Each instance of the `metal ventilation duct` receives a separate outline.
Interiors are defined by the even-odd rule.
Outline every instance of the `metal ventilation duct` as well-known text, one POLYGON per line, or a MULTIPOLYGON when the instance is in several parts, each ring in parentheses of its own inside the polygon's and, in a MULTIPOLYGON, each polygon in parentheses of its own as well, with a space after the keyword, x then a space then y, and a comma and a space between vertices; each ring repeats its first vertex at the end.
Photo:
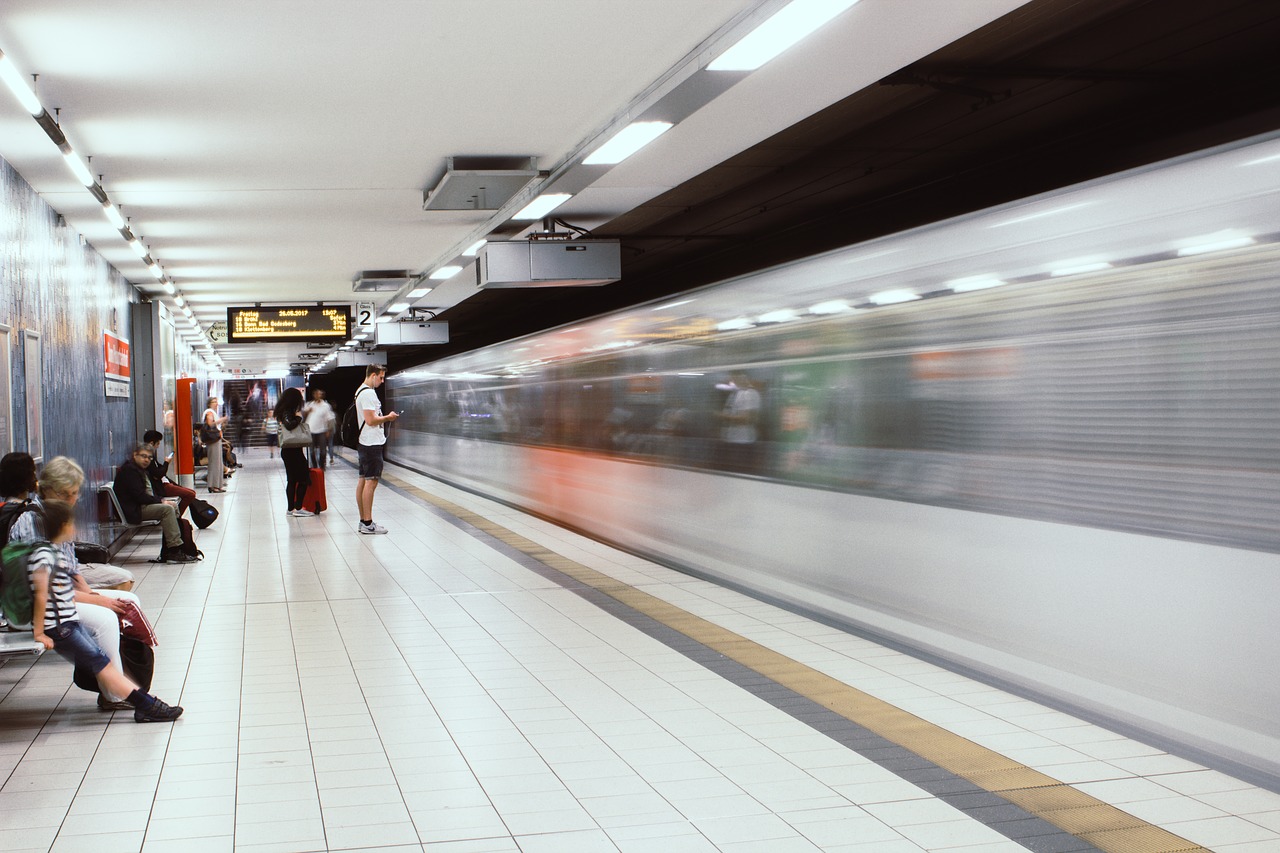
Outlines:
POLYGON ((446 159, 446 171, 434 189, 424 192, 423 210, 497 210, 520 191, 543 174, 537 169, 536 158, 453 157, 446 159))

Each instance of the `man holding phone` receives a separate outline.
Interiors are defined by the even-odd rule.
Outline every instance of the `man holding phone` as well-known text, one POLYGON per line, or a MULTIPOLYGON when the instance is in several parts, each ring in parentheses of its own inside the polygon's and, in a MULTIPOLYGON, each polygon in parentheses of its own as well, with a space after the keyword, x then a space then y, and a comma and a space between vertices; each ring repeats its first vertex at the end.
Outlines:
POLYGON ((400 417, 398 412, 382 415, 381 401, 375 390, 384 382, 386 369, 384 365, 368 365, 366 373, 366 379, 357 391, 355 398, 356 408, 363 424, 359 439, 359 477, 356 494, 360 521, 357 531, 362 534, 386 534, 388 529, 374 522, 372 512, 373 498, 383 470, 386 437, 383 425, 400 417))

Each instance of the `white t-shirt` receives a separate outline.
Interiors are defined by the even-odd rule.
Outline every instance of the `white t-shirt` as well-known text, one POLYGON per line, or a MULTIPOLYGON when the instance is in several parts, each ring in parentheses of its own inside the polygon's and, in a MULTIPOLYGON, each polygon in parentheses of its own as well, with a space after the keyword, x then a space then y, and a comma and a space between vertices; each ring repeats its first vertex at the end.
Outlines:
POLYGON ((324 433, 330 429, 334 417, 332 408, 326 399, 309 403, 305 408, 308 429, 314 435, 324 433))
POLYGON ((385 432, 382 425, 369 425, 365 420, 364 411, 372 411, 377 418, 382 416, 381 402, 377 395, 375 390, 367 386, 361 386, 355 398, 359 421, 363 426, 360 432, 359 443, 365 446, 377 446, 386 444, 385 432))

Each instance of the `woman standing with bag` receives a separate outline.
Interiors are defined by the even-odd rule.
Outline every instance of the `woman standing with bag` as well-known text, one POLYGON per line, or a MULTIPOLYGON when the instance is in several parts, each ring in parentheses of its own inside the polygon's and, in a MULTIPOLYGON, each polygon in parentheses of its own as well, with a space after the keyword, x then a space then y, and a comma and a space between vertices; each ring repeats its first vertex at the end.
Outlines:
POLYGON ((218 415, 219 401, 217 397, 210 397, 201 419, 200 438, 206 449, 207 466, 206 484, 210 493, 225 491, 223 476, 224 472, 221 428, 229 418, 218 415))
POLYGON ((300 390, 294 386, 283 391, 273 413, 279 425, 280 455, 286 470, 286 494, 289 515, 297 517, 308 517, 315 514, 304 508, 304 498, 310 482, 310 474, 303 448, 311 446, 311 434, 302 415, 303 398, 300 390))

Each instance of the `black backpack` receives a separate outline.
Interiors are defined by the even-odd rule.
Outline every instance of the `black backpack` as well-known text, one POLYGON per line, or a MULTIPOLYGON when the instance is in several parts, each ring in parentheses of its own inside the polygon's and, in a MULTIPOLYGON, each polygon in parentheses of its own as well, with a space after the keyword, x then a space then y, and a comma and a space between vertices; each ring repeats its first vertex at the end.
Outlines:
POLYGON ((28 511, 38 511, 38 506, 32 501, 28 500, 24 501, 16 500, 4 503, 0 508, 0 547, 8 543, 12 526, 21 515, 28 511))
MULTIPOLYGON (((349 449, 359 450, 359 438, 365 424, 355 401, 351 405, 346 409, 341 420, 339 437, 342 444, 349 449)), ((361 385, 356 394, 357 399, 360 391, 369 386, 361 385)))

